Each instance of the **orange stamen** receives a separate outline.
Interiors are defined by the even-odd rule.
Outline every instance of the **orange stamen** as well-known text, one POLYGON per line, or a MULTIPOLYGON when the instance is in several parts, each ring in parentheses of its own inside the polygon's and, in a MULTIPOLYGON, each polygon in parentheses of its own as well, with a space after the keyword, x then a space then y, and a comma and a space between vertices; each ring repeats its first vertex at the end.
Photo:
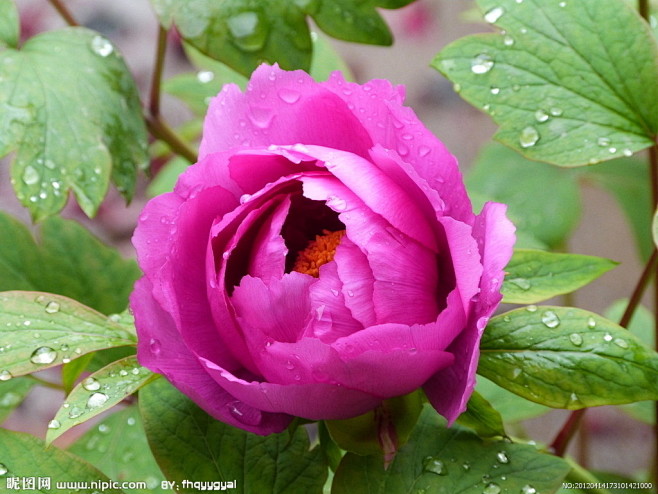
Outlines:
POLYGON ((346 230, 335 231, 323 230, 322 235, 316 235, 315 240, 309 242, 308 246, 302 251, 298 253, 293 268, 294 271, 308 274, 314 277, 319 277, 319 267, 333 260, 337 248, 346 230))

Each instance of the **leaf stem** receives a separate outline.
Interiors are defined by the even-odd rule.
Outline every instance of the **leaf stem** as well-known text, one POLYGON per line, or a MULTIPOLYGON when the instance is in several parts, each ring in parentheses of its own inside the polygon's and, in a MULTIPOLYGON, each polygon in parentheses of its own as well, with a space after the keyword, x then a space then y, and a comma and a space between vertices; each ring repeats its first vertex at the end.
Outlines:
POLYGON ((48 0, 51 4, 59 14, 66 22, 70 26, 80 26, 69 11, 60 0, 48 0))
POLYGON ((197 153, 185 142, 158 116, 146 116, 145 119, 149 132, 156 138, 161 140, 166 143, 173 152, 183 157, 191 163, 195 163, 197 160, 197 153))
POLYGON ((168 30, 161 26, 159 26, 155 61, 151 84, 149 110, 152 116, 157 117, 160 115, 160 90, 161 82, 164 66, 164 62, 167 44, 167 36, 168 30))

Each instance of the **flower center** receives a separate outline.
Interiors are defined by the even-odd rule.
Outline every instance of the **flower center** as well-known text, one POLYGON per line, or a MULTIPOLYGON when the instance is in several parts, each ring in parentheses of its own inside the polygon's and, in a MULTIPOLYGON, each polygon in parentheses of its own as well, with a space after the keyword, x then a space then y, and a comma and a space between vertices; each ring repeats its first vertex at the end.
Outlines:
POLYGON ((346 230, 333 231, 323 230, 323 235, 315 235, 315 240, 309 242, 308 246, 304 250, 299 252, 293 266, 293 271, 304 273, 315 277, 319 277, 319 267, 333 260, 338 245, 346 230))

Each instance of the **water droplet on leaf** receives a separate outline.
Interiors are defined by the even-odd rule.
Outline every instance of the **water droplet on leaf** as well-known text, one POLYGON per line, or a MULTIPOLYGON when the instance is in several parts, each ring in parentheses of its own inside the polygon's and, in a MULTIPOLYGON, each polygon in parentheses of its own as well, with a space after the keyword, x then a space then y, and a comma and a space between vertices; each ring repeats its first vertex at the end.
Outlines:
POLYGON ((488 55, 484 54, 480 54, 474 58, 471 62, 471 71, 475 74, 481 75, 486 73, 490 71, 494 66, 494 62, 492 58, 488 55))
POLYGON ((6 466, 4 464, 0 463, 0 475, 4 475, 7 474, 8 470, 6 466))
POLYGON ((443 462, 436 458, 429 456, 424 459, 423 464, 423 469, 424 471, 439 475, 447 475, 447 470, 443 462))
POLYGON ((30 361, 35 364, 50 364, 54 362, 57 356, 57 352, 53 349, 49 347, 40 347, 35 350, 30 357, 30 361))
POLYGON ((499 463, 506 464, 510 461, 506 453, 507 452, 501 451, 496 454, 496 458, 499 463))
POLYGON ((507 280, 511 283, 523 290, 529 290, 532 286, 530 282, 527 279, 523 278, 514 278, 507 280))
POLYGON ((545 122, 549 119, 549 115, 543 110, 542 109, 538 109, 535 113, 534 115, 537 122, 541 123, 545 122))
POLYGON ((252 11, 245 11, 229 18, 227 22, 229 31, 233 38, 235 43, 243 50, 250 52, 258 51, 264 46, 267 39, 268 31, 268 26, 266 22, 259 13, 252 11))
POLYGON ((613 340, 613 338, 610 334, 606 333, 603 338, 605 340, 603 341, 609 342, 613 340))
POLYGON ((616 338, 614 341, 614 344, 621 348, 625 349, 629 348, 629 345, 627 341, 620 338, 616 338))
POLYGON ((528 148, 534 146, 538 142, 540 138, 539 134, 535 128, 531 126, 526 126, 521 132, 519 138, 519 143, 522 148, 528 148))
POLYGON ((500 494, 501 490, 501 487, 497 484, 492 482, 487 485, 482 492, 482 494, 500 494))
POLYGON ((52 419, 48 424, 48 429, 56 429, 60 428, 61 425, 59 421, 55 419, 52 419))
POLYGON ((542 315, 541 320, 544 325, 549 328, 555 328, 560 325, 560 320, 556 313, 550 310, 546 310, 542 315))
POLYGON ((0 372, 0 381, 6 381, 10 380, 13 376, 12 375, 9 371, 5 370, 4 370, 0 372))
POLYGON ((35 168, 28 164, 25 169, 22 178, 23 182, 27 185, 31 185, 36 184, 40 180, 40 176, 38 172, 35 168))
POLYGON ((110 41, 105 38, 101 36, 97 35, 91 41, 91 48, 93 52, 102 57, 106 57, 110 55, 114 50, 113 46, 110 41))
POLYGON ((569 339, 573 345, 577 346, 581 346, 583 342, 583 339, 581 335, 577 333, 573 333, 569 335, 569 339))
POLYGON ((82 382, 82 386, 85 390, 90 391, 95 391, 99 390, 101 386, 99 382, 94 378, 92 377, 88 377, 82 382))
POLYGON ((606 147, 610 145, 610 139, 605 137, 601 137, 597 139, 597 144, 602 147, 606 147))
POLYGON ((587 324, 588 328, 592 329, 596 327, 596 321, 593 317, 589 316, 587 324))
POLYGON ((60 308, 60 304, 59 303, 55 301, 50 301, 45 307, 45 312, 51 314, 53 314, 59 312, 60 308))
POLYGON ((215 75, 212 71, 199 71, 197 74, 197 80, 203 84, 211 82, 214 79, 215 75))
POLYGON ((495 23, 504 13, 504 9, 501 7, 494 7, 485 13, 484 18, 486 22, 491 23, 495 23))
POLYGON ((93 393, 88 399, 86 404, 88 408, 96 408, 101 406, 110 398, 106 394, 102 393, 93 393))
POLYGON ((537 494, 537 490, 535 488, 528 484, 527 484, 521 488, 521 494, 537 494))
POLYGON ((503 42, 505 46, 509 47, 514 45, 515 41, 511 36, 507 35, 506 34, 503 38, 503 42))
POLYGON ((526 307, 526 311, 533 313, 537 311, 538 307, 536 305, 532 304, 526 307))

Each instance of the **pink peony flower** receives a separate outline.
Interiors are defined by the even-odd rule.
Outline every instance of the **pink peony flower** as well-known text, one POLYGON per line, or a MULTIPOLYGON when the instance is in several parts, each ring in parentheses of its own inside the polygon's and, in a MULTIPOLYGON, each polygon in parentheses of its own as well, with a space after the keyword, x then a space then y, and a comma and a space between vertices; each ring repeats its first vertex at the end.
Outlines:
POLYGON ((515 229, 505 216, 506 206, 489 202, 478 217, 473 214, 455 158, 419 121, 412 110, 403 106, 404 89, 376 79, 363 85, 347 82, 337 72, 326 82, 316 83, 303 71, 288 72, 264 64, 255 71, 244 95, 235 85, 227 85, 211 103, 205 123, 199 161, 180 176, 174 191, 151 200, 141 215, 133 240, 144 275, 137 283, 131 301, 139 336, 138 356, 141 364, 163 375, 216 419, 261 435, 284 430, 294 415, 308 419, 344 419, 369 411, 385 399, 409 393, 422 386, 433 406, 452 423, 464 409, 474 386, 480 335, 499 301, 503 270, 512 253, 515 229))

